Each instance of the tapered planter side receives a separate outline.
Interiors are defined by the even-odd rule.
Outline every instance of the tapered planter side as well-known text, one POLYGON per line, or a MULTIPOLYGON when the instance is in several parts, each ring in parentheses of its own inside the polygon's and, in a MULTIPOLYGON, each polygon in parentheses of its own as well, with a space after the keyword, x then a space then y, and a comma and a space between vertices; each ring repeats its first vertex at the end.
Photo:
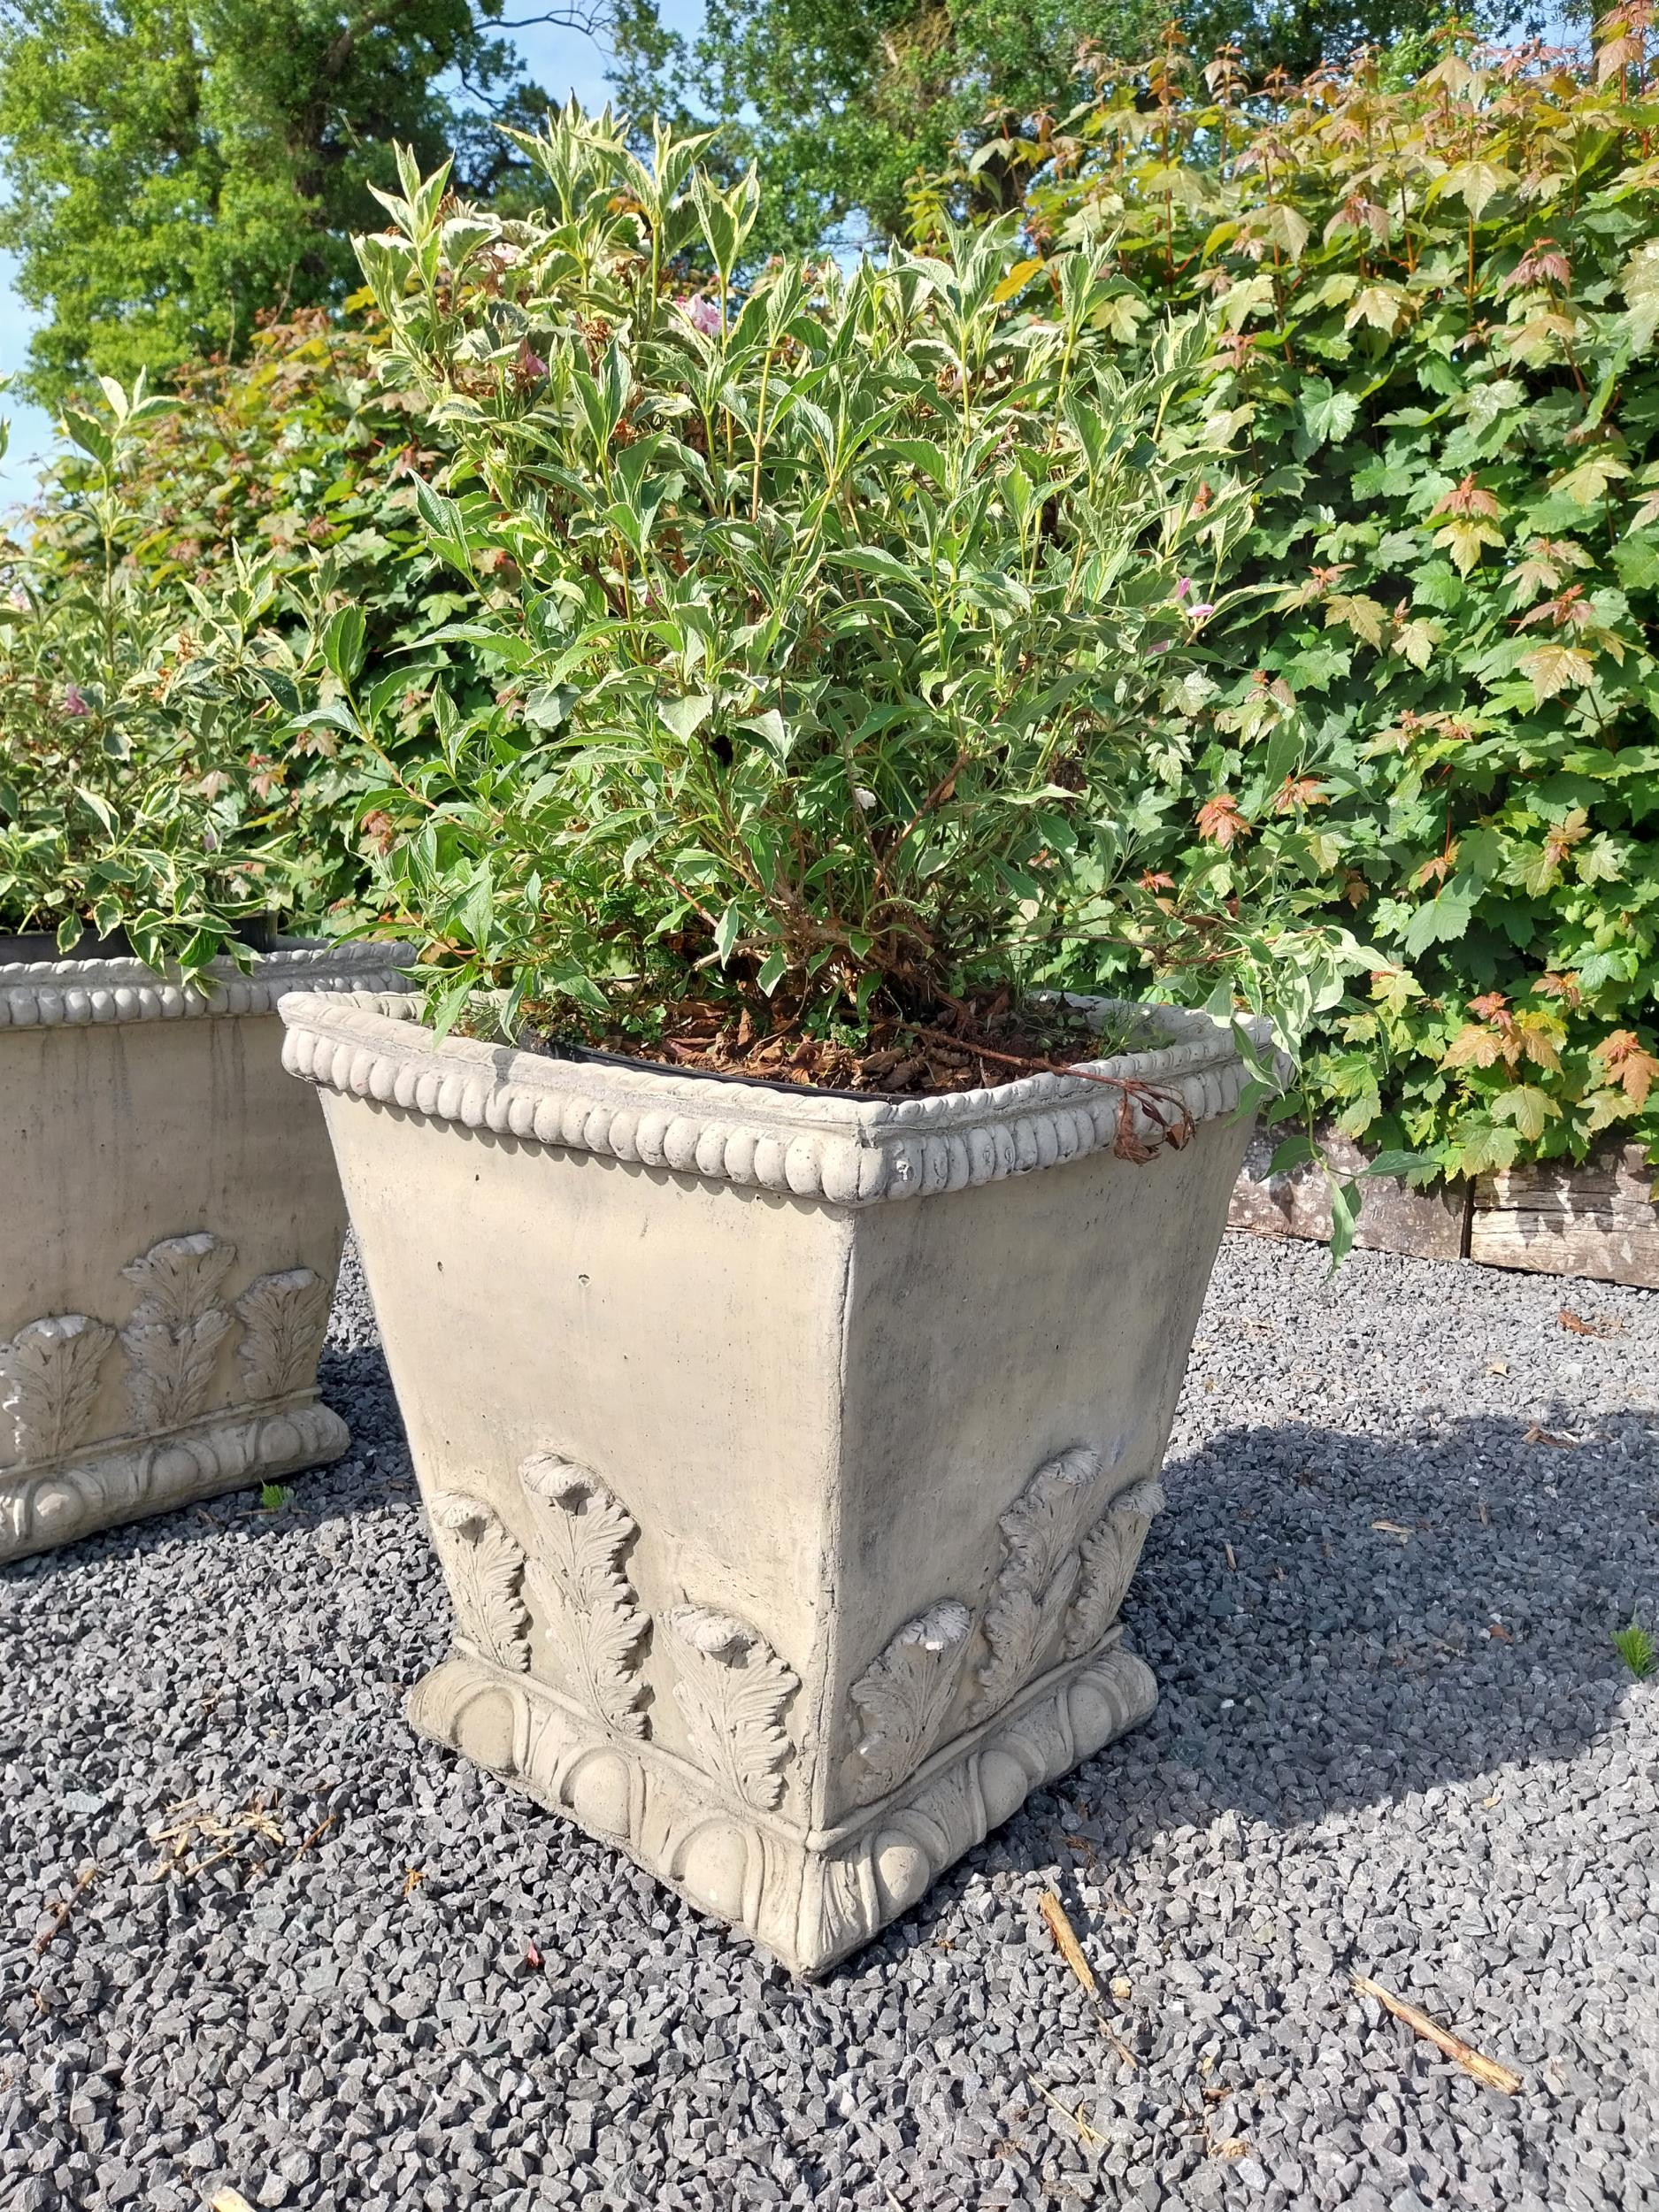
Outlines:
POLYGON ((344 1208, 317 1098, 283 1071, 277 1002, 285 991, 398 990, 399 947, 288 945, 256 957, 250 974, 219 962, 209 997, 123 958, 0 964, 0 1560, 14 1559, 96 1530, 334 1459, 349 1441, 343 1424, 317 1399, 316 1366, 345 1229, 344 1208))
POLYGON ((745 1927, 796 1972, 816 1973, 857 1947, 1036 1788, 1146 1716, 1156 1697, 1150 1672, 1122 1646, 1118 1609, 1160 1494, 1156 1482, 1190 1341, 1248 1131, 1233 1112, 1244 1076, 1230 1037, 1200 1017, 1161 1010, 1168 1047, 1097 1065, 1180 1096, 1198 1125, 1192 1143, 1141 1165, 1114 1155, 1121 1094, 1071 1076, 918 1102, 829 1097, 435 1041, 391 1002, 287 1001, 288 1065, 319 1086, 456 1622, 451 1654, 411 1693, 413 1724, 629 1854, 699 1906, 745 1927))

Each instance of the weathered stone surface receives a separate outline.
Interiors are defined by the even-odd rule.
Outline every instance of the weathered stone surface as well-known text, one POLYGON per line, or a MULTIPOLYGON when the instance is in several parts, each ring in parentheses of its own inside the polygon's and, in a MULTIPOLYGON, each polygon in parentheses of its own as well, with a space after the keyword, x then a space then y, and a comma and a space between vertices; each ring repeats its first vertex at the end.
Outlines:
POLYGON ((1169 1045, 1097 1066, 1179 1098, 1195 1125, 1190 1143, 1140 1164, 1114 1152, 1124 1093, 1076 1076, 920 1101, 835 1098, 435 1041, 393 1002, 286 1001, 288 1065, 319 1086, 456 1621, 453 1653, 411 1694, 413 1723, 618 1847, 698 1905, 746 1927, 797 1972, 820 1972, 914 1903, 935 1875, 1039 1787, 1152 1709, 1152 1678, 1120 1645, 1117 1614, 1160 1494, 1155 1483, 1246 1133, 1233 1117, 1243 1074, 1230 1038, 1201 1018, 1163 1010, 1169 1045))
POLYGON ((344 1425, 317 1401, 314 1373, 344 1231, 344 1210, 317 1102, 282 1071, 277 999, 298 982, 311 990, 397 987, 396 948, 293 946, 256 957, 250 975, 219 963, 211 996, 165 980, 130 959, 10 963, 0 969, 0 1561, 338 1455, 347 1441, 344 1425))
POLYGON ((1612 1148, 1583 1167, 1552 1162, 1479 1179, 1475 1188, 1470 1256, 1486 1263, 1651 1288, 1659 1287, 1659 1206, 1653 1198, 1656 1171, 1638 1144, 1612 1148))
MULTIPOLYGON (((1457 1258, 1464 1254, 1469 1206, 1467 1185, 1440 1185, 1421 1191, 1395 1178, 1367 1177, 1362 1184, 1362 1208, 1355 1240, 1360 1248, 1435 1258, 1457 1258)), ((1274 1132, 1260 1130, 1252 1138, 1229 1205, 1228 1226, 1263 1234, 1330 1240, 1332 1220, 1328 1181, 1320 1168, 1310 1164, 1269 1178, 1268 1169, 1278 1139, 1274 1132)), ((1345 1175, 1359 1175, 1371 1156, 1335 1129, 1325 1128, 1319 1138, 1333 1165, 1345 1175)))

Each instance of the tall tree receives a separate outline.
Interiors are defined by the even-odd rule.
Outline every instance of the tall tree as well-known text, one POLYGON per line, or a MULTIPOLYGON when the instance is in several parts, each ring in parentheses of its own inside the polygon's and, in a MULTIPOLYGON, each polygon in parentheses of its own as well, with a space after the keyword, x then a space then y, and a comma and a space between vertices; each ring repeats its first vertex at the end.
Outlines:
MULTIPOLYGON (((985 212, 1009 201, 1013 185, 990 149, 1018 119, 1064 115, 1094 90, 1088 51, 1135 59, 1153 50, 1165 18, 1177 17, 1201 58, 1225 40, 1238 42, 1247 71, 1258 77, 1277 65, 1296 76, 1364 42, 1384 43, 1440 18, 1447 0, 710 0, 701 34, 688 40, 664 28, 654 0, 630 0, 617 27, 619 88, 632 111, 719 122, 725 158, 757 157, 767 182, 768 245, 810 245, 827 233, 881 237, 904 231, 907 185, 917 173, 955 167, 979 148, 973 186, 985 212)), ((1512 19, 1526 0, 1497 0, 1497 13, 1512 19)))
MULTIPOLYGON (((261 308, 335 300, 356 282, 349 234, 380 219, 368 186, 392 182, 391 140, 412 142, 428 163, 457 144, 470 190, 489 186, 504 157, 504 142, 479 127, 480 111, 523 109, 531 94, 506 36, 505 0, 0 0, 0 242, 19 256, 19 290, 43 319, 31 347, 30 388, 49 401, 94 368, 129 380, 142 365, 156 374, 197 353, 236 350, 261 308)), ((583 1, 527 19, 588 25, 583 1)))
MULTIPOLYGON (((1166 10, 1166 0, 710 0, 701 32, 690 41, 663 29, 651 0, 639 0, 618 25, 618 83, 623 101, 636 115, 654 111, 722 124, 718 150, 725 159, 758 158, 768 189, 763 212, 766 246, 810 246, 826 234, 886 236, 903 230, 907 182, 916 172, 947 167, 995 102, 1013 119, 1043 105, 1068 109, 1091 88, 1076 69, 1079 43, 1089 39, 1117 53, 1141 43, 1166 10)), ((997 204, 1001 182, 994 166, 978 173, 987 205, 997 204)))

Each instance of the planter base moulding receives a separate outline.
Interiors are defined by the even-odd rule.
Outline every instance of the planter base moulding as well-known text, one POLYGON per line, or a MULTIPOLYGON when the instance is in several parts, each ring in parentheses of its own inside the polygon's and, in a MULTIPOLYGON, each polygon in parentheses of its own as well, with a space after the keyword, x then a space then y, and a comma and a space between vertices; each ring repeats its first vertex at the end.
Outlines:
POLYGON ((277 1001, 297 983, 308 990, 397 989, 399 947, 295 945, 256 957, 248 974, 219 962, 208 995, 159 977, 130 958, 6 963, 0 971, 0 1562, 339 1457, 349 1443, 344 1424, 318 1400, 315 1373, 346 1224, 342 1201, 317 1100, 283 1071, 277 1001))
POLYGON ((411 1725, 435 1743, 458 1750, 596 1838, 611 1842, 696 1908, 751 1932, 768 1949, 807 1975, 824 1971, 917 1903, 938 1875, 1014 1813, 1030 1793, 1057 1778, 1151 1715, 1158 1693, 1148 1667, 1118 1647, 1049 1673, 1011 1709, 951 1743, 895 1794, 832 1831, 813 1832, 752 1809, 739 1816, 710 1798, 704 1776, 651 1744, 618 1742, 545 1686, 468 1655, 451 1655, 417 1684, 406 1704, 411 1725))
MULTIPOLYGON (((727 1086, 649 1067, 563 1061, 424 1031, 396 1000, 288 1000, 288 1065, 319 1087, 454 1617, 452 1653, 411 1693, 411 1720, 757 1938, 797 1974, 820 1974, 918 1901, 933 1878, 1024 1800, 1152 1710, 1153 1678, 1121 1644, 1120 1607, 1161 1498, 1156 1479, 1247 1130, 1234 1110, 1246 1077, 1229 1034, 1197 1016, 1155 1009, 1167 1045, 1094 1065, 1179 1098, 1194 1118, 1191 1141, 1141 1164, 1116 1154, 1122 1092, 1070 1074, 926 1100, 886 1100, 727 1086)), ((1140 1141, 1157 1133, 1136 1102, 1140 1141)))

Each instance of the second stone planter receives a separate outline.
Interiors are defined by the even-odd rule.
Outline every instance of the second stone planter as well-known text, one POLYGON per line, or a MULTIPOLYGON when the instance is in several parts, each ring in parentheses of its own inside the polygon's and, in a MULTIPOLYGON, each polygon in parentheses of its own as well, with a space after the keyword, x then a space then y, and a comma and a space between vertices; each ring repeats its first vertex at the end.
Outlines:
POLYGON ((0 963, 0 1561, 339 1456, 348 1440, 343 1423, 317 1398, 316 1365, 343 1238, 345 1212, 317 1099, 282 1071, 276 1003, 286 990, 397 989, 400 948, 291 944, 256 956, 250 972, 217 962, 207 996, 123 957, 0 963))
POLYGON ((288 999, 288 1066, 319 1087, 455 1618, 453 1650, 410 1694, 413 1724, 619 1847, 699 1906, 749 1930, 797 1973, 819 1973, 916 1902, 936 1875, 1039 1787, 1146 1716, 1156 1698, 1149 1671, 1123 1646, 1118 1611, 1159 1497, 1157 1471, 1248 1129, 1233 1112, 1245 1076, 1230 1036, 1201 1017, 1154 1009, 1165 1044, 1094 1066, 1179 1100, 1194 1125, 1190 1142, 1141 1164, 1115 1154, 1123 1094, 1079 1078, 1041 1075, 1001 1088, 910 1102, 727 1085, 643 1067, 557 1060, 425 1032, 395 1001, 288 999))

